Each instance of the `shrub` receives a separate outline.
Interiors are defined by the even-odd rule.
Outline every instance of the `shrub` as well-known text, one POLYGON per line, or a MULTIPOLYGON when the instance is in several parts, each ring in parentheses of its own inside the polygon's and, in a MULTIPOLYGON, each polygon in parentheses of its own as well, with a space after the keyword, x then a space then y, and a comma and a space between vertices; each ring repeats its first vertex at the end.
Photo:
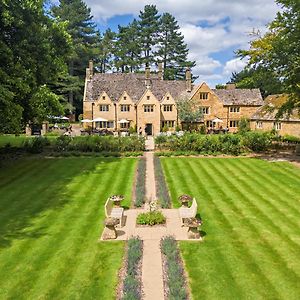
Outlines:
POLYGON ((126 266, 126 276, 124 280, 123 291, 123 295, 122 300, 135 300, 141 299, 141 283, 139 279, 138 273, 143 250, 142 251, 143 242, 138 238, 130 238, 128 241, 127 259, 126 266))
POLYGON ((55 142, 55 149, 58 151, 66 151, 69 145, 72 140, 72 138, 68 136, 66 136, 62 135, 58 137, 55 142))
POLYGON ((36 137, 34 138, 28 139, 24 141, 23 146, 25 150, 26 151, 33 154, 42 153, 44 149, 45 146, 49 146, 50 144, 49 140, 47 138, 43 137, 36 137))
POLYGON ((284 142, 293 143, 300 143, 300 137, 293 136, 289 135, 286 135, 282 137, 282 141, 284 142))
POLYGON ((250 123, 248 119, 246 118, 241 118, 238 125, 238 133, 243 134, 250 131, 250 123))
POLYGON ((159 224, 164 224, 166 221, 166 219, 164 215, 159 211, 149 211, 151 212, 144 213, 140 213, 137 217, 137 224, 142 225, 149 225, 151 226, 159 224))
POLYGON ((135 194, 135 206, 137 207, 141 207, 145 201, 145 196, 146 190, 145 186, 146 172, 146 161, 145 157, 143 157, 139 159, 139 160, 137 168, 136 185, 135 194))
POLYGON ((188 295, 185 286, 185 280, 184 273, 180 256, 176 241, 173 237, 166 237, 161 240, 161 250, 163 254, 165 259, 166 279, 168 298, 178 300, 184 300, 188 299, 188 295))
POLYGON ((270 134, 270 133, 265 132, 253 131, 251 132, 247 132, 247 133, 243 135, 242 140, 243 145, 247 147, 249 149, 256 152, 266 151, 271 145, 272 141, 272 138, 270 134))
POLYGON ((170 196, 168 190, 165 179, 160 160, 158 156, 154 156, 154 167, 155 175, 156 191, 156 195, 158 199, 160 199, 161 204, 162 208, 170 208, 171 204, 170 196))

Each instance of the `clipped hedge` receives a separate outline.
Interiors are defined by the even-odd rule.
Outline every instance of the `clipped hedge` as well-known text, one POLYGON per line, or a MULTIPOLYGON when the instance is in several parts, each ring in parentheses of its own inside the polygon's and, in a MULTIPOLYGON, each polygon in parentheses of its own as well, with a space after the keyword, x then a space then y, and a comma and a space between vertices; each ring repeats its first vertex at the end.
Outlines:
POLYGON ((160 137, 155 140, 157 148, 161 150, 166 150, 186 153, 187 152, 198 154, 206 154, 213 155, 217 154, 238 155, 248 151, 263 151, 268 150, 271 146, 273 136, 269 133, 252 131, 242 134, 229 134, 207 135, 203 135, 195 133, 187 133, 182 136, 173 135, 168 137, 164 136, 163 138, 160 137))
POLYGON ((171 206, 171 201, 165 178, 161 164, 160 160, 158 156, 154 156, 154 168, 155 174, 156 192, 156 196, 159 200, 162 208, 170 208, 171 206))
POLYGON ((139 272, 143 251, 143 242, 137 237, 128 239, 128 244, 127 256, 126 267, 126 276, 124 280, 123 289, 123 295, 122 300, 138 300, 142 298, 141 281, 139 272))
POLYGON ((166 276, 164 279, 165 283, 165 287, 167 292, 167 299, 178 300, 188 300, 188 294, 186 290, 186 283, 184 273, 183 266, 179 251, 177 247, 177 243, 173 236, 166 236, 161 241, 161 249, 163 256, 164 263, 163 265, 166 276))

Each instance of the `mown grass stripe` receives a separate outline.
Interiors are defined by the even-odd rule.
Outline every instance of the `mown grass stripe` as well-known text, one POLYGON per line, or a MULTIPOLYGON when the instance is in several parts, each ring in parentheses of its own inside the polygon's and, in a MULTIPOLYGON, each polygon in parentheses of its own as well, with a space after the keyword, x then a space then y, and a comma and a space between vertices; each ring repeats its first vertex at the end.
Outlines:
MULTIPOLYGON (((70 212, 66 211, 69 215, 69 217, 65 217, 64 210, 55 220, 62 225, 57 229, 56 238, 54 243, 60 247, 51 247, 50 243, 53 243, 53 239, 39 248, 34 248, 35 253, 37 254, 36 258, 30 261, 30 265, 32 266, 31 281, 27 284, 27 288, 31 294, 32 291, 29 290, 31 284, 38 284, 38 282, 35 283, 35 278, 37 278, 44 283, 43 290, 46 290, 45 280, 48 286, 51 282, 51 278, 54 278, 61 270, 63 264, 56 265, 58 261, 64 261, 65 264, 68 264, 68 257, 75 257, 76 254, 85 243, 74 243, 75 247, 69 256, 68 251, 58 251, 61 249, 68 249, 68 245, 70 245, 70 241, 74 240, 77 236, 85 239, 85 236, 80 234, 80 230, 79 230, 81 223, 85 220, 83 217, 90 209, 90 201, 85 201, 85 199, 79 199, 86 194, 89 196, 89 192, 95 190, 91 187, 94 187, 98 179, 98 177, 93 174, 89 174, 82 189, 78 189, 78 193, 74 198, 80 201, 79 206, 73 208, 76 208, 70 212), (77 223, 74 222, 75 227, 65 226, 70 222, 70 218, 76 218, 77 223), (41 276, 39 270, 44 269, 44 276, 41 276), (50 272, 47 270, 52 270, 50 278, 49 276, 50 272)), ((15 285, 9 289, 12 291, 19 292, 14 286, 21 286, 28 280, 26 276, 27 274, 26 269, 24 272, 18 273, 18 280, 15 281, 15 285)), ((105 189, 106 184, 117 169, 118 165, 117 164, 112 168, 105 178, 103 189, 105 189)), ((19 296, 13 293, 10 297, 14 298, 19 296)))

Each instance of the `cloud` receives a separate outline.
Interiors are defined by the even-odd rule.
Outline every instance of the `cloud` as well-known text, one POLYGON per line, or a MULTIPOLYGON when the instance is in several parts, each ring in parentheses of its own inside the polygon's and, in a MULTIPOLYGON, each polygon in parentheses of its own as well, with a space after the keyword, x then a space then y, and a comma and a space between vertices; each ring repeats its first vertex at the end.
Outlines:
MULTIPOLYGON (((271 21, 279 9, 274 0, 201 0, 187 0, 183 1, 173 0, 153 0, 151 3, 156 5, 160 13, 167 12, 173 14, 179 23, 186 42, 190 50, 189 58, 196 61, 197 65, 193 70, 194 74, 200 76, 200 78, 210 78, 212 84, 214 80, 226 82, 233 71, 238 71, 242 69, 246 62, 235 58, 232 49, 248 48, 249 35, 253 29, 258 29, 263 32, 265 31, 265 25, 271 21), (227 53, 226 57, 222 57, 214 58, 217 53, 227 53)), ((115 0, 111 1, 97 0, 86 0, 87 5, 91 7, 95 20, 101 23, 108 22, 111 17, 125 15, 132 15, 136 18, 145 5, 149 4, 148 0, 115 0)))

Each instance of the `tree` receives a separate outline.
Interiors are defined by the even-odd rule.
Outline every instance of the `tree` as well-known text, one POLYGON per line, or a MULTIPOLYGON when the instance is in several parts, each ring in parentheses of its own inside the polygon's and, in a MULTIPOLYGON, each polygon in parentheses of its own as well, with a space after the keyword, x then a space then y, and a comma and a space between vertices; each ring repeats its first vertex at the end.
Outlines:
POLYGON ((121 72, 132 72, 137 70, 140 66, 140 61, 141 49, 139 44, 139 37, 138 22, 135 18, 132 23, 127 26, 119 26, 118 31, 116 45, 114 55, 115 53, 115 66, 117 70, 121 69, 121 72))
POLYGON ((94 57, 96 51, 95 50, 99 41, 99 35, 97 35, 96 24, 93 22, 90 8, 81 0, 60 0, 59 6, 53 6, 51 10, 52 15, 58 20, 65 21, 67 22, 67 31, 72 38, 72 53, 67 60, 69 76, 66 76, 65 80, 61 77, 65 91, 69 86, 68 96, 68 100, 72 107, 74 104, 77 108, 78 112, 80 112, 82 108, 82 100, 84 83, 85 71, 88 61, 94 57), (76 77, 72 79, 69 77, 76 77), (74 85, 76 82, 76 88, 74 85))
POLYGON ((31 110, 29 106, 29 100, 35 92, 41 85, 50 84, 57 80, 58 75, 65 67, 64 61, 70 50, 70 38, 65 29, 65 23, 59 21, 55 21, 44 14, 43 5, 43 1, 39 1, 27 0, 23 1, 12 0, 10 1, 0 1, 0 50, 1 54, 0 59, 0 103, 1 109, 0 130, 3 132, 18 132, 25 123, 30 120, 31 110))
POLYGON ((159 60, 163 63, 164 71, 164 79, 168 80, 183 79, 185 78, 185 71, 187 67, 195 67, 195 61, 187 61, 188 50, 187 46, 184 42, 184 38, 179 30, 180 28, 176 20, 172 15, 168 13, 164 13, 160 19, 159 27, 158 49, 156 53, 159 60))
POLYGON ((241 118, 238 125, 238 132, 242 134, 246 133, 246 132, 250 131, 250 124, 249 119, 245 118, 241 118))
POLYGON ((181 122, 186 124, 187 125, 187 129, 190 130, 193 128, 193 125, 198 123, 202 121, 203 119, 203 115, 202 111, 198 108, 195 101, 191 99, 187 98, 183 98, 178 101, 177 104, 178 115, 181 122))
MULTIPOLYGON (((282 9, 277 15, 275 19, 269 24, 267 33, 262 36, 258 35, 257 38, 250 42, 250 50, 240 50, 236 53, 241 57, 249 57, 249 62, 247 67, 254 70, 256 73, 256 70, 273 70, 274 77, 281 83, 285 92, 291 95, 288 102, 279 110, 279 115, 285 111, 290 113, 293 108, 298 108, 300 112, 300 55, 299 57, 300 49, 300 4, 298 0, 277 0, 276 2, 283 7, 282 9)), ((268 76, 267 71, 264 75, 268 76)))
POLYGON ((158 11, 155 5, 147 5, 144 7, 144 11, 140 11, 139 18, 138 26, 140 38, 140 42, 141 50, 143 54, 141 58, 141 63, 143 63, 147 66, 154 62, 154 47, 157 43, 159 28, 159 23, 158 21, 160 17, 158 14, 158 11))

